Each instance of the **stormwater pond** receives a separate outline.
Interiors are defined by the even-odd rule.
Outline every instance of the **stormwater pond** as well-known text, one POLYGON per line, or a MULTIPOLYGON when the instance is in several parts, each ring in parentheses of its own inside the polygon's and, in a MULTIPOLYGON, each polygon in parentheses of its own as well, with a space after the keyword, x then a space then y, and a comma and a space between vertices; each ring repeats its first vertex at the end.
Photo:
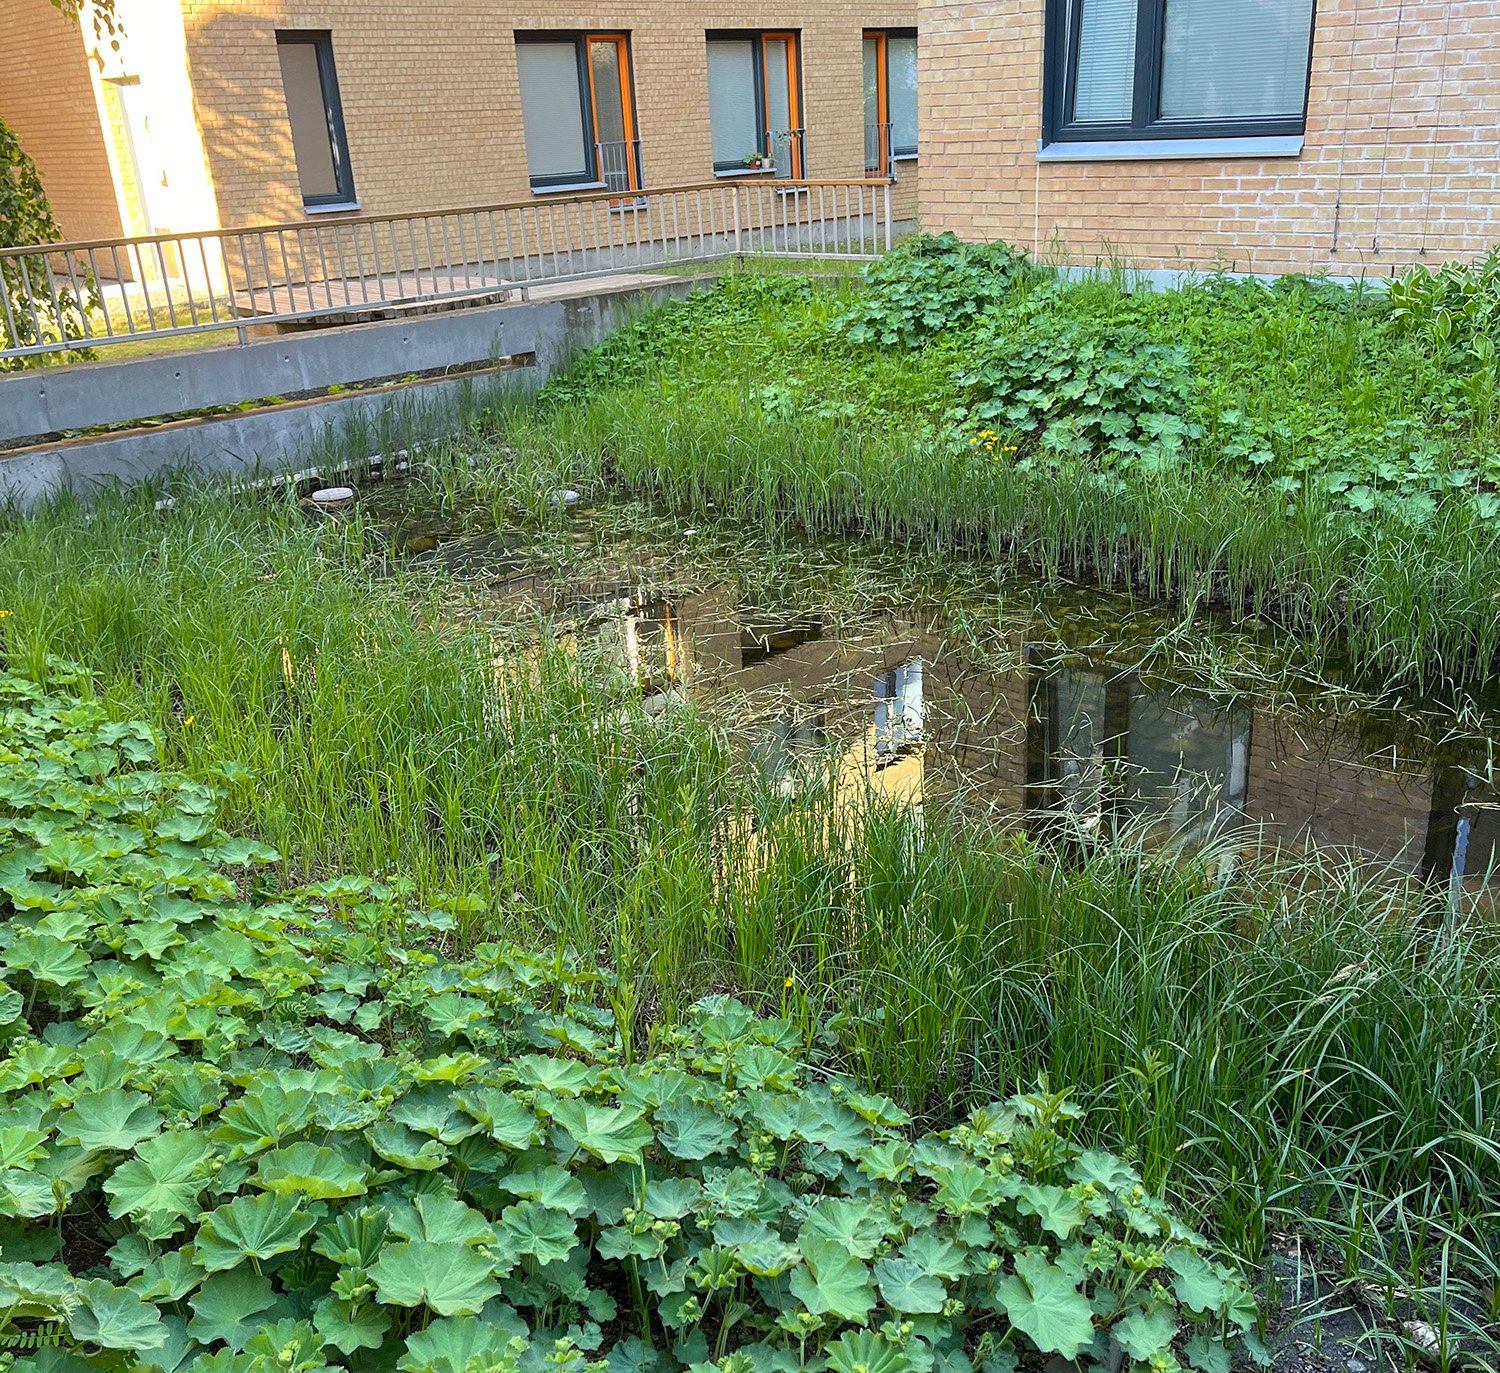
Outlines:
POLYGON ((1476 894, 1500 871, 1500 819, 1490 703, 1373 695, 1326 665, 1298 664, 1265 628, 1171 613, 1118 595, 1040 582, 972 560, 933 560, 860 543, 769 540, 735 527, 694 528, 637 502, 560 509, 553 520, 496 528, 483 507, 428 505, 415 487, 392 483, 361 492, 356 513, 392 571, 441 575, 454 586, 454 614, 535 619, 604 655, 658 713, 690 700, 723 718, 744 763, 790 796, 812 775, 830 771, 841 794, 953 807, 989 822, 1089 845, 1127 834, 1184 846, 1211 843, 1236 862, 1260 852, 1319 850, 1335 863, 1424 877, 1476 894))

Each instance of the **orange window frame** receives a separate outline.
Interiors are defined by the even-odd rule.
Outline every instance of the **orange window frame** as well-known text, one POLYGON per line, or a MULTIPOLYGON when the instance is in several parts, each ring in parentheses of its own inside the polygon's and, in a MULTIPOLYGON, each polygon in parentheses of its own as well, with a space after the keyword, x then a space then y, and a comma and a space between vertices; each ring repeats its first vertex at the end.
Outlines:
MULTIPOLYGON (((792 130, 800 130, 802 126, 800 102, 800 67, 799 36, 796 31, 767 31, 761 33, 762 91, 762 111, 763 125, 769 135, 773 128, 770 105, 770 83, 767 76, 771 63, 768 45, 775 42, 785 42, 788 91, 789 119, 792 130)), ((791 145, 791 179, 800 180, 803 176, 803 154, 801 138, 793 138, 791 145)), ((774 150, 768 147, 766 153, 774 158, 774 150)))
MULTIPOLYGON (((628 151, 626 162, 630 191, 640 190, 640 179, 636 148, 636 126, 634 104, 633 82, 628 33, 588 33, 583 36, 584 58, 588 81, 591 127, 596 145, 594 155, 597 162, 600 124, 592 58, 594 44, 613 44, 617 51, 617 69, 620 74, 623 125, 628 151)), ((602 179, 603 167, 596 167, 596 175, 602 179)))
MULTIPOLYGON (((876 119, 877 125, 888 129, 890 122, 889 110, 887 33, 883 30, 865 30, 863 36, 865 41, 874 41, 876 45, 877 97, 876 119)), ((880 178, 889 177, 890 140, 888 136, 880 142, 876 168, 866 168, 867 175, 880 178)))

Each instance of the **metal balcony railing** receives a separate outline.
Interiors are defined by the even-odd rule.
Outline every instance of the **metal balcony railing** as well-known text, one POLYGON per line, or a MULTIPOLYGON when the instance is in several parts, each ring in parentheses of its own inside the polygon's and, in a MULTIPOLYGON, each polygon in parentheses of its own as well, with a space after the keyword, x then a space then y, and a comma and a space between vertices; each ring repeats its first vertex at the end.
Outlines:
POLYGON ((891 133, 892 126, 888 121, 865 125, 865 168, 868 175, 881 177, 890 176, 894 166, 891 133))
POLYGON ((804 175, 805 163, 805 130, 799 129, 771 130, 767 132, 766 155, 770 160, 776 179, 787 180, 799 179, 804 175))
POLYGON ((893 232, 890 186, 863 180, 810 181, 766 178, 642 190, 620 190, 415 214, 297 222, 185 233, 0 248, 0 367, 25 357, 233 327, 245 341, 250 326, 333 325, 428 309, 501 302, 558 283, 673 264, 713 262, 737 255, 869 259, 891 247, 893 232))
POLYGON ((611 193, 622 194, 639 190, 643 184, 641 168, 641 144, 639 139, 618 141, 596 142, 595 147, 598 176, 611 193))

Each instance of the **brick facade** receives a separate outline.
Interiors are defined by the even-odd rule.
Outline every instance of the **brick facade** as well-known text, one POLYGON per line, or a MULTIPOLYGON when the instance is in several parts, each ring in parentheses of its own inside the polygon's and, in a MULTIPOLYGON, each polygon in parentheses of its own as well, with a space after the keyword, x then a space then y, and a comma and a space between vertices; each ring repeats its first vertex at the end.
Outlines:
POLYGON ((1475 256, 1500 239, 1500 8, 1490 0, 1318 0, 1305 143, 1299 158, 1047 164, 1035 157, 1042 130, 1044 0, 919 0, 923 156, 922 217, 927 228, 1022 244, 1050 260, 1085 264, 1122 258, 1136 266, 1385 276, 1418 262, 1475 256))
POLYGON ((3 0, 0 13, 0 116, 12 127, 23 148, 37 163, 59 224, 70 237, 117 236, 123 231, 109 154, 96 105, 94 89, 79 27, 42 0, 3 0))
MULTIPOLYGON (((221 226, 304 220, 275 36, 278 28, 331 33, 357 200, 365 216, 535 200, 528 178, 514 34, 549 30, 630 33, 637 121, 646 188, 712 181, 705 32, 714 29, 794 30, 801 34, 802 116, 806 134, 806 176, 817 179, 859 178, 864 175, 863 29, 913 27, 916 0, 759 0, 754 4, 683 5, 676 0, 623 0, 594 10, 578 9, 579 0, 538 0, 499 8, 473 0, 148 0, 181 12, 193 108, 221 226)), ((86 57, 92 36, 68 25, 42 0, 0 0, 0 29, 24 40, 3 45, 21 63, 11 72, 0 54, 0 113, 13 120, 45 168, 67 234, 121 232, 105 147, 110 108, 97 112, 86 57)), ((916 164, 901 163, 896 198, 898 213, 916 213, 916 164)), ((180 223, 176 231, 213 226, 180 223)))
POLYGON ((638 128, 647 187, 697 183, 711 178, 705 30, 750 28, 800 31, 808 176, 823 178, 856 177, 863 172, 862 29, 913 25, 915 0, 833 0, 825 4, 795 3, 682 5, 669 0, 640 0, 581 11, 575 1, 496 8, 470 0, 386 0, 373 6, 366 0, 183 0, 199 112, 225 224, 302 217, 274 37, 276 28, 330 31, 360 208, 373 215, 530 198, 513 34, 548 30, 630 32, 638 128))

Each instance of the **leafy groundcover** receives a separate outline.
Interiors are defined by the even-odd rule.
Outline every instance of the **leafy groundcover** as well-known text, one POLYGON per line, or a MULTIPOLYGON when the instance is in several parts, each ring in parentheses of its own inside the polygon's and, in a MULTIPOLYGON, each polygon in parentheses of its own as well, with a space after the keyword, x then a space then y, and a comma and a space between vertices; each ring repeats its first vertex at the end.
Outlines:
POLYGON ((837 1373, 1004 1373, 1050 1359, 1223 1373, 1257 1314, 1245 1287, 1117 1158, 1069 1143, 1076 1113, 1061 1096, 1022 1097, 978 1111, 955 1129, 916 1137, 895 1105, 805 1060, 791 1026, 723 997, 702 1002, 684 1025, 660 1028, 644 1053, 622 1040, 607 1010, 609 976, 571 957, 488 943, 453 951, 454 909, 416 909, 399 884, 350 879, 279 891, 269 851, 218 829, 216 784, 163 771, 151 729, 109 719, 77 673, 53 665, 42 680, 0 670, 0 1341, 0 1360, 43 1370, 130 1368, 218 1373, 392 1368, 414 1373, 833 1370, 837 1373))

